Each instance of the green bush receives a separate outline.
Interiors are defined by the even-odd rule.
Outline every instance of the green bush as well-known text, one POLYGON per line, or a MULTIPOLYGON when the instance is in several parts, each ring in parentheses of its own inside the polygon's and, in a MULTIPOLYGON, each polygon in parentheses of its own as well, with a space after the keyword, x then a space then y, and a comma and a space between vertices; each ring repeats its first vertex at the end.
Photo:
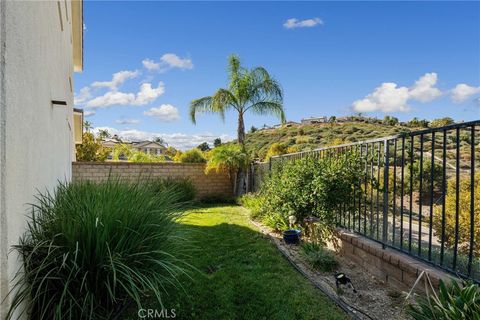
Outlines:
POLYGON ((313 242, 302 243, 300 252, 309 265, 316 269, 326 272, 330 272, 336 269, 339 263, 335 260, 335 255, 333 251, 329 250, 321 245, 317 243, 313 242))
POLYGON ((175 179, 170 178, 166 179, 153 179, 147 182, 152 189, 155 194, 161 194, 165 192, 173 192, 179 195, 178 201, 182 203, 189 202, 195 199, 197 192, 195 187, 192 182, 188 179, 175 179))
POLYGON ((238 203, 249 210, 250 212, 250 217, 254 219, 258 218, 262 213, 262 209, 264 200, 263 197, 258 194, 254 193, 249 193, 242 196, 238 199, 238 203))
POLYGON ((355 155, 344 155, 337 157, 327 157, 319 159, 310 157, 292 161, 278 162, 274 163, 271 175, 262 185, 259 195, 263 198, 262 205, 263 209, 259 217, 263 223, 273 228, 281 230, 288 228, 288 217, 292 215, 296 217, 296 222, 302 226, 304 218, 312 215, 320 218, 320 223, 327 227, 334 228, 334 212, 338 205, 348 202, 353 191, 353 186, 359 182, 360 173, 359 163, 355 155))
POLYGON ((193 148, 182 153, 175 159, 179 161, 177 162, 186 163, 206 163, 206 159, 203 153, 203 152, 196 148, 193 148))
POLYGON ((32 205, 32 217, 25 234, 15 248, 23 259, 23 268, 17 275, 13 291, 14 295, 8 317, 12 318, 13 310, 26 312, 33 319, 105 319, 120 318, 124 309, 133 304, 141 308, 147 297, 154 297, 161 305, 162 297, 168 288, 178 286, 177 276, 190 269, 183 261, 181 234, 175 221, 181 216, 179 202, 183 195, 170 187, 156 193, 148 184, 126 183, 112 179, 104 183, 80 182, 59 185, 53 193, 39 194, 37 204, 32 205))
MULTIPOLYGON (((420 170, 420 161, 418 160, 413 163, 413 190, 418 192, 420 189, 420 173, 422 173, 422 193, 426 193, 430 192, 432 182, 431 175, 431 167, 432 169, 430 158, 425 157, 423 163, 422 170, 420 170)), ((442 185, 443 177, 443 169, 441 165, 436 161, 433 168, 433 186, 434 190, 440 190, 442 185)), ((409 163, 405 169, 405 184, 404 191, 409 190, 410 186, 409 182, 410 178, 411 167, 409 163), (406 186, 408 181, 408 187, 406 186)))
POLYGON ((416 301, 417 305, 412 304, 408 306, 407 312, 416 320, 428 320, 432 319, 447 320, 480 320, 480 289, 478 285, 469 283, 465 283, 461 285, 454 281, 447 286, 442 280, 440 283, 440 289, 438 294, 434 293, 430 294, 425 297, 421 297, 416 301))

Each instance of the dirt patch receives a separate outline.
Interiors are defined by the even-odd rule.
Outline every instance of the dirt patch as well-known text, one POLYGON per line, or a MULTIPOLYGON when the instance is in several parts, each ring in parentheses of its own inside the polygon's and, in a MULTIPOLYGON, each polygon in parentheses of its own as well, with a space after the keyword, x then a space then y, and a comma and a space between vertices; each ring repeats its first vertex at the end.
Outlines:
POLYGON ((285 244, 280 234, 276 233, 261 225, 253 222, 262 232, 270 237, 277 247, 295 266, 302 273, 315 285, 321 288, 326 294, 339 300, 341 304, 350 306, 349 311, 356 319, 396 320, 411 319, 405 312, 403 307, 407 293, 399 291, 388 284, 374 277, 365 269, 348 260, 339 254, 335 256, 340 265, 335 272, 327 273, 316 270, 310 267, 304 260, 300 254, 300 247, 298 246, 285 244), (347 285, 341 285, 337 293, 335 274, 340 272, 348 276, 351 280, 357 292, 347 285))

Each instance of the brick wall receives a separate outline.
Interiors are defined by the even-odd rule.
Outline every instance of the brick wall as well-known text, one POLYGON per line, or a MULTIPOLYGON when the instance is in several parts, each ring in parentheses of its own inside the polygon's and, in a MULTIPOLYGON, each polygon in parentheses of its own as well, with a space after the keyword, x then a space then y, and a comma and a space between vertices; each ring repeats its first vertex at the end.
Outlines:
MULTIPOLYGON (((412 288, 419 275, 424 271, 428 274, 434 286, 438 287, 440 279, 445 280, 453 277, 439 269, 426 264, 407 255, 392 249, 388 248, 383 249, 381 244, 365 238, 359 235, 341 229, 339 238, 340 242, 340 253, 345 256, 356 264, 362 267, 375 277, 384 281, 401 290, 408 291, 412 288)), ((424 283, 425 277, 416 286, 416 292, 421 292, 425 287, 424 283)))
POLYGON ((197 198, 202 198, 208 196, 233 196, 233 190, 231 181, 227 173, 220 173, 212 172, 207 175, 204 173, 205 164, 160 163, 139 163, 117 162, 101 162, 97 163, 89 162, 74 162, 72 165, 72 175, 73 181, 84 180, 101 181, 105 181, 110 175, 132 181, 137 181, 138 179, 159 178, 186 178, 190 179, 197 189, 197 198))

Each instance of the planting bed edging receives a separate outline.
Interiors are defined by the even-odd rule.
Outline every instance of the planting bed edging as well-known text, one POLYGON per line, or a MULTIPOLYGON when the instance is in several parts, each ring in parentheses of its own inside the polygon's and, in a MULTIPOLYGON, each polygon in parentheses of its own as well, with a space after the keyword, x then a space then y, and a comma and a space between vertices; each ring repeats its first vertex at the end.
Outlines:
MULTIPOLYGON (((438 269, 395 250, 390 248, 383 249, 381 244, 343 229, 338 229, 339 233, 340 247, 340 253, 346 257, 367 270, 376 277, 390 284, 399 290, 408 291, 412 288, 420 274, 424 271, 428 274, 431 281, 434 287, 438 288, 440 280, 444 280, 456 279, 450 275, 438 269)), ((417 292, 423 292, 425 288, 423 279, 415 288, 417 292)))

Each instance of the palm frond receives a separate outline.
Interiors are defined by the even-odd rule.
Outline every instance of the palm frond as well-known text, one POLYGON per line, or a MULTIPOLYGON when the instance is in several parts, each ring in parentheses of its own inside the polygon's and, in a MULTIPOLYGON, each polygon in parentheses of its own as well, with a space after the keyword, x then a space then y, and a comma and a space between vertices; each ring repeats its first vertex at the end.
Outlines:
POLYGON ((206 97, 205 97, 193 100, 190 104, 190 118, 192 122, 192 123, 196 124, 196 113, 214 112, 212 110, 212 97, 208 96, 206 97))
POLYGON ((247 110, 249 109, 250 110, 254 113, 261 115, 273 115, 280 119, 281 122, 284 123, 286 122, 286 118, 282 103, 277 101, 258 101, 250 106, 247 110))

